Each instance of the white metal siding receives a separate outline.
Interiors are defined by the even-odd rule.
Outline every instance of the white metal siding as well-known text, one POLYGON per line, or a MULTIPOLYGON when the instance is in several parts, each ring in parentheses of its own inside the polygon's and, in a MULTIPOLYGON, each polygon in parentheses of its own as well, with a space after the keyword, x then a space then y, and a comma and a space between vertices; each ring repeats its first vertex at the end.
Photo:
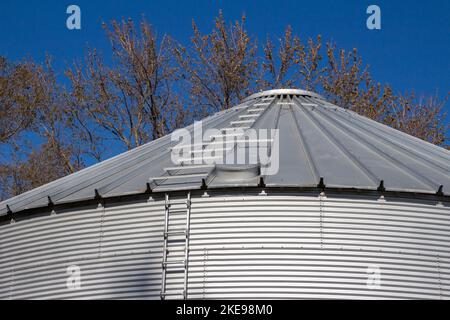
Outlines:
MULTIPOLYGON (((382 202, 375 198, 337 195, 274 193, 269 190, 267 196, 231 194, 192 198, 188 298, 450 298, 450 205, 388 198, 382 202), (381 288, 369 288, 367 284, 369 266, 377 266, 381 272, 381 288)), ((103 208, 80 210, 32 219, 0 227, 0 299, 31 299, 76 298, 83 299, 160 298, 164 212, 163 201, 146 203, 131 203, 103 208), (73 264, 81 267, 81 288, 76 290, 66 288, 66 267, 73 264)), ((182 273, 167 275, 167 290, 179 290, 183 278, 182 273)), ((174 226, 185 223, 184 217, 173 216, 171 222, 174 226)), ((176 245, 172 244, 172 254, 177 254, 176 245)), ((182 255, 183 247, 180 241, 179 254, 182 255)))
POLYGON ((367 200, 337 197, 297 197, 281 196, 203 198, 195 203, 191 220, 191 246, 189 284, 189 298, 404 298, 450 298, 450 211, 448 207, 408 202, 367 200), (381 270, 381 288, 375 289, 367 287, 367 267, 376 265, 381 270))
POLYGON ((152 203, 128 204, 127 205, 66 213, 34 219, 0 227, 0 299, 63 299, 67 298, 86 299, 159 298, 161 275, 162 238, 164 215, 162 203, 152 203), (69 290, 66 285, 67 278, 66 269, 70 265, 78 265, 81 269, 81 289, 69 290))

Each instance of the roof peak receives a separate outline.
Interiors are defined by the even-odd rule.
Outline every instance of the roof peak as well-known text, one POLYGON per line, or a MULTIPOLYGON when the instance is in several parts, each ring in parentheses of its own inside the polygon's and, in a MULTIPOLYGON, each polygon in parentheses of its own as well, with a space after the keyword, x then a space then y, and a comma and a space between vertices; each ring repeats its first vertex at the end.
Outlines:
POLYGON ((318 98, 323 99, 320 95, 314 92, 301 89, 286 88, 282 88, 280 89, 276 89, 261 91, 253 94, 244 99, 244 101, 261 97, 268 96, 293 95, 296 95, 309 96, 318 98))

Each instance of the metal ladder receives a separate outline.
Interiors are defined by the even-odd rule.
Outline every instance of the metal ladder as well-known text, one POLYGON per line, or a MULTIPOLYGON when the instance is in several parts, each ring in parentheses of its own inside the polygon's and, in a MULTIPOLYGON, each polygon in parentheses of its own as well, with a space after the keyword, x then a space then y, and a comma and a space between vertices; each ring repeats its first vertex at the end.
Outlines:
POLYGON ((175 296, 182 295, 183 299, 187 299, 188 279, 188 266, 190 222, 191 204, 191 195, 189 191, 185 200, 183 201, 178 200, 170 201, 168 192, 165 195, 165 210, 164 239, 162 267, 162 279, 160 296, 163 301, 169 296, 175 296), (181 293, 177 292, 173 293, 168 291, 174 291, 174 289, 167 290, 167 275, 168 271, 171 273, 184 273, 183 289, 181 293), (174 259, 170 259, 170 242, 174 237, 175 241, 180 240, 179 237, 184 235, 184 255, 183 259, 178 258, 174 259), (182 213, 184 210, 186 215, 185 222, 185 229, 174 229, 170 224, 171 219, 174 214, 182 213), (182 209, 172 209, 172 205, 184 205, 186 206, 182 209))

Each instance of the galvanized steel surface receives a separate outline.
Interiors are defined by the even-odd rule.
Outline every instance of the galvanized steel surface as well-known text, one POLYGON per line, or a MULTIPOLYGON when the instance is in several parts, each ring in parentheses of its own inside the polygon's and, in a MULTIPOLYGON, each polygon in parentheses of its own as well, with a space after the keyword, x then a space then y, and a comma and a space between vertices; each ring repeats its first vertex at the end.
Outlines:
MULTIPOLYGON (((327 102, 316 94, 301 90, 281 89, 258 93, 248 98, 240 105, 212 116, 203 121, 204 130, 211 128, 223 129, 229 127, 231 122, 239 120, 239 116, 249 116, 251 109, 264 109, 251 125, 256 129, 279 129, 280 145, 280 162, 278 174, 263 177, 267 186, 280 187, 307 187, 316 186, 322 177, 327 187, 367 190, 377 190, 382 180, 387 191, 450 195, 450 151, 446 150, 373 121, 327 102)), ((49 197, 54 204, 71 203, 94 198, 95 190, 103 197, 110 197, 141 193, 145 191, 149 179, 167 174, 163 168, 174 166, 170 156, 170 149, 173 145, 169 135, 135 149, 23 194, 0 203, 0 215, 5 215, 9 211, 15 213, 28 209, 47 206, 49 197)), ((193 190, 202 188, 201 174, 193 174, 186 178, 167 181, 153 191, 193 190)), ((259 178, 232 184, 236 186, 258 185, 259 178)), ((222 187, 228 184, 219 182, 212 175, 210 187, 222 187)))
MULTIPOLYGON (((247 192, 236 193, 208 191, 209 196, 193 195, 191 206, 188 298, 450 298, 450 203, 387 197, 333 194, 279 192, 275 189, 268 188, 265 195, 247 192), (377 289, 368 285, 370 268, 380 268, 380 285, 377 289)), ((164 218, 164 198, 155 198, 149 201, 101 206, 97 208, 80 208, 0 226, 0 299, 91 299, 160 298, 164 218), (67 284, 67 268, 70 264, 81 268, 81 285, 79 289, 68 289, 67 284)), ((183 273, 175 273, 167 277, 167 291, 177 292, 183 285, 183 273)), ((184 249, 182 240, 178 246, 175 240, 171 245, 171 254, 183 257, 184 249)), ((185 226, 185 215, 170 220, 173 228, 185 226)))

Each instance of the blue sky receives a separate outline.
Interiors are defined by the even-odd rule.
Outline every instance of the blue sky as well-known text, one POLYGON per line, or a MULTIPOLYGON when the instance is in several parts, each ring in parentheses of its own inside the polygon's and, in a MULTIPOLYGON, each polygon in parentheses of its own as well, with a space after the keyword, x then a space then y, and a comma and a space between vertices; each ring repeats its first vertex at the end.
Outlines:
POLYGON ((370 65, 373 76, 377 81, 389 83, 397 90, 402 91, 414 89, 418 94, 431 94, 437 91, 442 98, 450 89, 450 0, 413 1, 349 0, 342 1, 320 0, 311 1, 263 0, 219 1, 215 0, 187 1, 164 0, 92 1, 77 0, 67 1, 17 1, 2 0, 0 4, 0 54, 15 61, 30 56, 36 61, 43 61, 46 53, 52 55, 56 69, 60 72, 75 59, 81 59, 87 44, 107 51, 109 47, 100 22, 129 17, 138 20, 143 13, 159 34, 167 33, 185 44, 191 35, 191 18, 195 19, 202 31, 209 31, 212 27, 214 18, 221 8, 228 20, 238 19, 244 11, 247 16, 247 31, 261 39, 280 36, 288 23, 303 38, 321 34, 324 40, 333 40, 341 47, 348 49, 357 47, 365 62, 370 65), (82 30, 67 30, 66 25, 66 7, 71 4, 79 5, 82 13, 82 30), (372 3, 381 7, 382 30, 368 30, 366 26, 366 7, 372 3))

